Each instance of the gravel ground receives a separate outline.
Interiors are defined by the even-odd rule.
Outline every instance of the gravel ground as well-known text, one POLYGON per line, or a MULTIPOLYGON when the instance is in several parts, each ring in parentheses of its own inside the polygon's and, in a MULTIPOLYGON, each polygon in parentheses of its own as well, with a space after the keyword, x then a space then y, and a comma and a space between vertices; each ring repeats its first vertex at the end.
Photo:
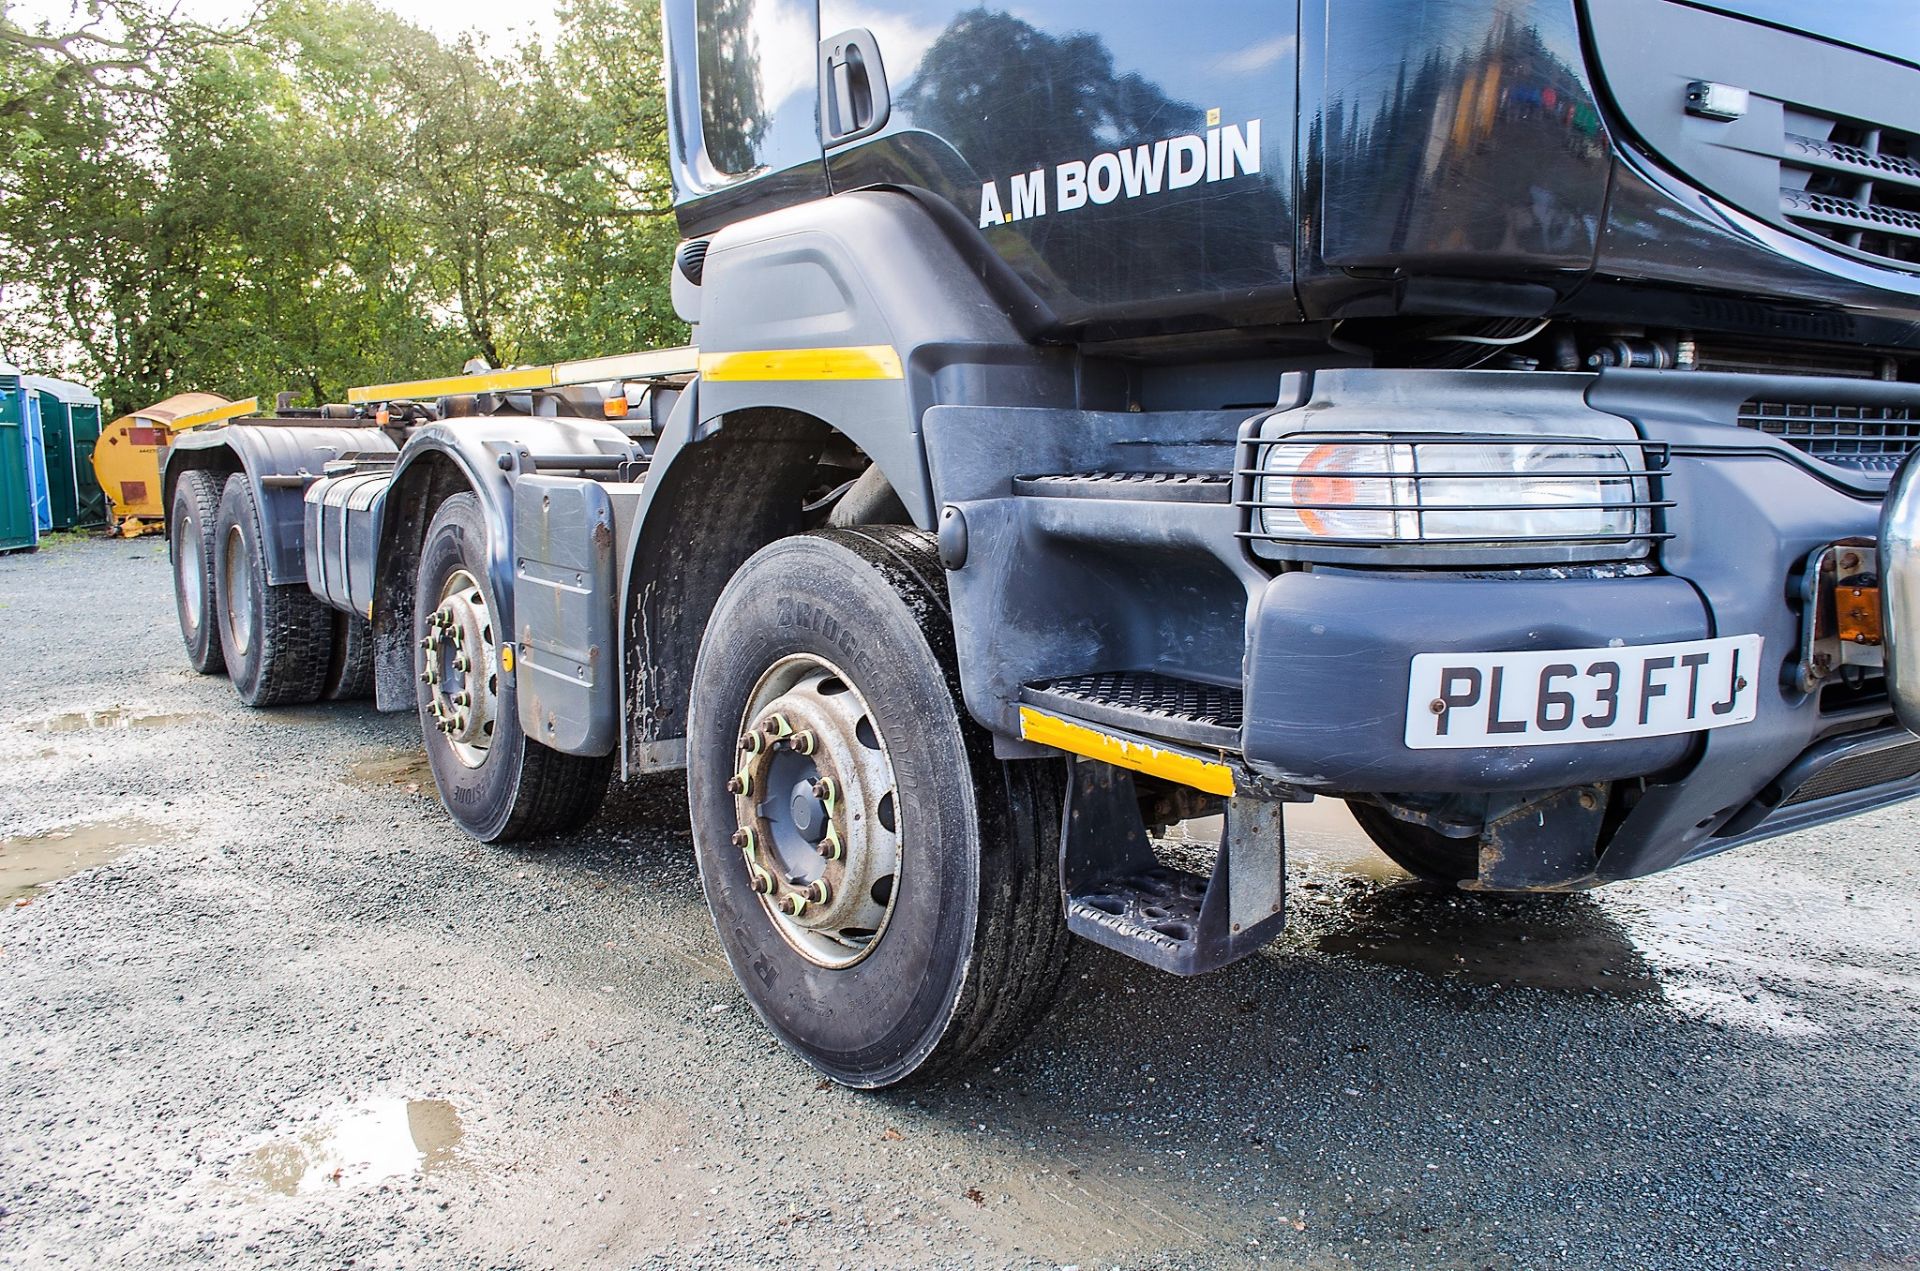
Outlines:
POLYGON ((627 786, 579 840, 547 849, 486 849, 453 832, 434 800, 412 720, 357 706, 246 712, 222 679, 192 675, 178 645, 161 544, 68 540, 0 565, 0 896, 0 1101, 0 1265, 396 1267, 991 1265, 1570 1268, 1920 1267, 1920 917, 1914 810, 1896 809, 1583 898, 1525 902, 1443 897, 1412 886, 1323 804, 1292 816, 1292 922, 1283 941, 1225 973, 1185 983, 1087 947, 1044 1033, 971 1081, 902 1096, 825 1086, 766 1036, 736 993, 707 923, 675 783, 627 786))

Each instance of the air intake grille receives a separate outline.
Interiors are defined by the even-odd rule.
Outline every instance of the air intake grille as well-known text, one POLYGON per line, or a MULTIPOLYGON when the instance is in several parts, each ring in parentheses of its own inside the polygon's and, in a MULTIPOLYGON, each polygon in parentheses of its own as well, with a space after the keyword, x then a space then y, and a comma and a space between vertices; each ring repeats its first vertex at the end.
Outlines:
POLYGON ((1790 224, 1862 253, 1905 265, 1920 265, 1920 138, 1902 131, 1823 115, 1800 108, 1788 108, 1782 156, 1781 177, 1781 214, 1790 224))
POLYGON ((1920 741, 1914 741, 1840 759, 1813 774, 1784 800, 1781 806, 1792 806, 1831 796, 1850 793, 1886 783, 1911 779, 1920 774, 1920 741))
POLYGON ((1920 444, 1920 410, 1914 407, 1750 400, 1742 405, 1738 419, 1740 425, 1778 437, 1802 452, 1828 463, 1865 472, 1890 473, 1897 469, 1902 459, 1920 444))

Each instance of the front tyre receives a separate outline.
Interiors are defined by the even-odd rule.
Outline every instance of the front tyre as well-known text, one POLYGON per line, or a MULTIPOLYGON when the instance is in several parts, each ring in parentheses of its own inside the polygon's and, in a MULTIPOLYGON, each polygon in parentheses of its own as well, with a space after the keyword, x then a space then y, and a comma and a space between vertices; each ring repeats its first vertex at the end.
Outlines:
POLYGON ((415 615, 417 701, 426 751, 440 797, 450 816, 466 833, 484 842, 499 842, 572 832, 591 819, 604 799, 613 759, 566 755, 527 738, 519 724, 513 676, 500 662, 507 631, 488 571, 488 542, 485 516, 475 495, 461 492, 443 501, 428 527, 416 580, 415 615))
POLYGON ((1045 1012, 1065 968, 1070 940, 1058 902, 1057 850, 1064 772, 1055 762, 997 762, 989 735, 967 718, 961 701, 944 577, 931 538, 915 530, 876 525, 797 536, 762 549, 729 581, 709 621, 694 673, 689 723, 689 798, 703 887, 723 947, 748 1000, 782 1042, 832 1079, 861 1088, 938 1076, 1011 1047, 1045 1012))

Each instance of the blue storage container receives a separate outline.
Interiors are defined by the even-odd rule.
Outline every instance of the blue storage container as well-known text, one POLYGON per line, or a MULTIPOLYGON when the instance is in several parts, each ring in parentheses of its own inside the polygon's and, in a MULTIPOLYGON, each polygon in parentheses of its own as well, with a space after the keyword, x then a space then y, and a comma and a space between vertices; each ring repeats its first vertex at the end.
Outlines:
POLYGON ((25 409, 24 441, 27 455, 27 475, 37 534, 49 532, 53 526, 52 507, 41 406, 38 394, 23 390, 25 409))
POLYGON ((101 431, 100 397, 78 383, 43 376, 25 375, 20 378, 24 390, 38 398, 46 456, 53 529, 98 528, 108 524, 107 501, 94 472, 91 459, 101 431))

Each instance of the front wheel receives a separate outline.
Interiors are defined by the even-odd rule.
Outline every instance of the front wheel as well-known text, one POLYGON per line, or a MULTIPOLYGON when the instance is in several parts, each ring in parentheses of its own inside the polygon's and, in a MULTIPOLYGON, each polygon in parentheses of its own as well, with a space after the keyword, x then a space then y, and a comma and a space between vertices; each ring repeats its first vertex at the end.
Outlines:
POLYGON ((834 1080, 864 1088, 935 1076, 1004 1051, 1045 1013, 1064 970, 1070 941, 1059 906, 1057 851, 1064 772, 1057 763, 995 761, 989 736, 966 716, 960 697, 944 578, 931 538, 917 530, 876 526, 803 535, 774 543, 750 559, 726 586, 709 621, 694 672, 689 723, 689 798, 703 887, 722 945, 750 1003, 783 1043, 834 1080))
POLYGON ((417 701, 427 755, 442 802, 455 822, 472 837, 492 843, 571 832, 591 819, 605 795, 613 758, 564 755, 527 737, 520 726, 511 668, 500 656, 508 634, 489 574, 486 518, 475 495, 461 492, 443 501, 428 527, 416 580, 415 613, 417 701))

